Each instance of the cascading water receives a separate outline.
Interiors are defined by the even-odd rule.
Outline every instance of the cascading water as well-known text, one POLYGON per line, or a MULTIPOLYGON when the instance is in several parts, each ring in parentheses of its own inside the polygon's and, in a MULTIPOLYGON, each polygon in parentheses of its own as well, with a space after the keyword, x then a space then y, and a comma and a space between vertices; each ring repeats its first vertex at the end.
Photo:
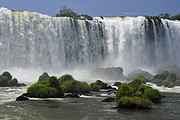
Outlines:
POLYGON ((154 67, 158 65, 175 64, 180 65, 180 22, 176 21, 152 19, 147 19, 144 17, 128 17, 100 18, 96 18, 92 21, 80 20, 74 20, 70 18, 63 17, 63 18, 52 17, 36 13, 28 12, 11 11, 5 8, 0 8, 0 63, 1 69, 17 68, 39 68, 43 70, 52 70, 56 71, 64 69, 82 67, 98 67, 119 66, 133 69, 145 67, 154 67))

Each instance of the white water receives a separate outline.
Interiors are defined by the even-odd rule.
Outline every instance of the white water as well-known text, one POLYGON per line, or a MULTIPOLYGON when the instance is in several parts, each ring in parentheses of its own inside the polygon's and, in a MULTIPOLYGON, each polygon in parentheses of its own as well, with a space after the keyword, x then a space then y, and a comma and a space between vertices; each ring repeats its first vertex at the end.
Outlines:
POLYGON ((79 70, 83 71, 99 67, 123 67, 126 72, 139 68, 148 69, 152 69, 160 65, 175 64, 180 65, 180 21, 175 21, 163 20, 159 21, 155 19, 149 21, 143 17, 128 17, 124 18, 118 17, 100 19, 102 18, 96 18, 92 21, 76 20, 69 18, 58 18, 40 14, 39 13, 11 11, 5 8, 0 8, 0 71, 9 70, 13 75, 22 81, 36 81, 39 75, 46 71, 50 73, 54 73, 59 76, 63 73, 70 71, 78 76, 86 75, 82 73, 77 74, 79 70))

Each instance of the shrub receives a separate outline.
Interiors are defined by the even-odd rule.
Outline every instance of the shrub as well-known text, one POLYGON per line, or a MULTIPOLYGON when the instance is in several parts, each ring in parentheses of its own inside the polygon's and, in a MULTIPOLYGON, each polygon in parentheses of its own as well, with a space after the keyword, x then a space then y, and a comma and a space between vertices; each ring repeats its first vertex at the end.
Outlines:
POLYGON ((158 90, 151 88, 147 89, 145 89, 143 97, 147 98, 153 102, 155 103, 159 103, 162 97, 160 92, 158 90))
POLYGON ((44 72, 41 76, 39 76, 38 82, 43 81, 47 81, 50 76, 49 77, 48 73, 44 72))
POLYGON ((123 84, 118 87, 118 92, 117 90, 116 95, 117 99, 121 98, 123 96, 131 96, 133 92, 132 87, 131 89, 130 85, 123 83, 125 84, 123 84))

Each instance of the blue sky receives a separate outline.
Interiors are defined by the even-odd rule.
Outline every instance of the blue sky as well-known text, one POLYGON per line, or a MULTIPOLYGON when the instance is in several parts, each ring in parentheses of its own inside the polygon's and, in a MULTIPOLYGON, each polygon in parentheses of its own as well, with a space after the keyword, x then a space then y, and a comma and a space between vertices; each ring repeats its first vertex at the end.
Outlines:
POLYGON ((157 15, 161 13, 168 13, 172 15, 174 15, 180 13, 180 9, 179 4, 180 6, 180 0, 0 0, 0 5, 1 7, 5 7, 9 9, 24 11, 31 11, 49 15, 53 16, 57 13, 58 13, 62 6, 66 6, 79 14, 88 14, 92 16, 129 16, 150 15, 157 15))

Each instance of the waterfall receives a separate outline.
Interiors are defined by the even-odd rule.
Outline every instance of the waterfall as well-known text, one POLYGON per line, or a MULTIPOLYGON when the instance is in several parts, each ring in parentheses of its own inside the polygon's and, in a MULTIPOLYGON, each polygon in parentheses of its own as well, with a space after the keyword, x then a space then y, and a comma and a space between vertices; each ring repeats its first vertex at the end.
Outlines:
POLYGON ((16 68, 14 67, 23 68, 39 68, 43 70, 51 69, 52 70, 73 69, 79 67, 111 67, 111 66, 115 67, 119 66, 127 68, 134 68, 132 69, 147 67, 147 68, 161 65, 174 64, 180 65, 180 22, 176 21, 152 19, 147 19, 144 17, 109 17, 103 19, 96 17, 92 21, 84 20, 76 20, 66 17, 52 17, 38 13, 28 12, 12 11, 5 8, 0 8, 0 65, 1 69, 16 68))

